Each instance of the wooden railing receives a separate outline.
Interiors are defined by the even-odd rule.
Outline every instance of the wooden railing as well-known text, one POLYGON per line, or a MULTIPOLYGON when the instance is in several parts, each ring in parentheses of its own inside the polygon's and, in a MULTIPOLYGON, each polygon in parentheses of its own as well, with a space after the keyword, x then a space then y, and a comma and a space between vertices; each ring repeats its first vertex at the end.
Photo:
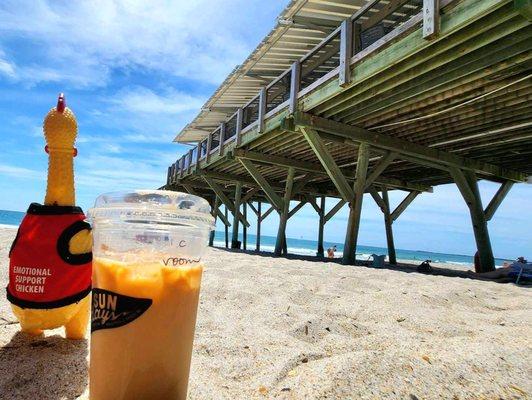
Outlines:
POLYGON ((439 33, 439 9, 453 0, 433 0, 412 0, 392 2, 380 8, 377 12, 368 12, 382 0, 373 0, 368 2, 333 31, 316 46, 268 85, 260 89, 258 94, 233 114, 228 120, 223 122, 203 140, 177 160, 168 170, 167 184, 173 183, 186 172, 191 173, 193 165, 199 169, 200 161, 206 159, 208 163, 211 155, 217 153, 223 156, 226 145, 234 141, 237 147, 241 143, 242 135, 256 126, 260 134, 264 130, 264 122, 266 114, 287 106, 290 114, 296 111, 300 92, 311 87, 338 68, 338 83, 341 87, 350 85, 352 57, 379 40, 383 36, 389 33, 401 29, 401 25, 418 13, 423 13, 423 37, 430 39, 439 33), (383 22, 388 15, 406 5, 412 12, 404 14, 404 20, 398 22, 394 29, 387 28, 383 22), (391 3, 398 5, 395 9, 388 8, 391 3))

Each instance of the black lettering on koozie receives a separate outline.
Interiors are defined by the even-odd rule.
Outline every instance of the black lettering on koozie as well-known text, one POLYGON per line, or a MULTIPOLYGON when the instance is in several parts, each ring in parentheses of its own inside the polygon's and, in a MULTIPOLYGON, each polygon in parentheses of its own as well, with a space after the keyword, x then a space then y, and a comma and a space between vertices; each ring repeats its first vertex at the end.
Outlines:
POLYGON ((116 328, 128 324, 139 317, 153 304, 151 299, 131 297, 123 295, 107 290, 97 288, 93 288, 92 295, 91 333, 101 329, 107 329, 116 328))

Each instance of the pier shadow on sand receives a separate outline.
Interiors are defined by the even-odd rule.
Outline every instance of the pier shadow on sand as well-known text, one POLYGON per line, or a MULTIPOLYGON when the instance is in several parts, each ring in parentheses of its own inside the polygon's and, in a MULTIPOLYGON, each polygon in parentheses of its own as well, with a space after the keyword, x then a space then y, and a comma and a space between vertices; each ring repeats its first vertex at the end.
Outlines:
MULTIPOLYGON (((417 264, 402 263, 400 262, 396 265, 391 265, 387 263, 382 267, 378 267, 378 268, 371 266, 371 261, 358 260, 354 266, 355 267, 364 267, 374 269, 380 269, 410 273, 439 276, 456 277, 465 279, 478 280, 470 271, 466 271, 449 268, 433 266, 431 272, 422 273, 417 269, 421 261, 417 264)), ((335 263, 341 265, 341 258, 327 259, 329 258, 320 258, 316 256, 311 256, 291 254, 281 256, 290 260, 295 260, 308 261, 320 263, 335 263)), ((260 251, 246 250, 228 249, 224 247, 215 247, 216 249, 228 252, 245 253, 243 254, 257 255, 263 257, 276 258, 273 253, 260 251)), ((514 281, 501 279, 502 280, 491 280, 489 281, 500 283, 508 283, 514 281)))
POLYGON ((32 336, 19 331, 12 337, 10 342, 0 348, 0 393, 11 399, 37 399, 41 400, 74 399, 83 394, 88 384, 88 340, 69 340, 58 335, 50 336, 32 336))

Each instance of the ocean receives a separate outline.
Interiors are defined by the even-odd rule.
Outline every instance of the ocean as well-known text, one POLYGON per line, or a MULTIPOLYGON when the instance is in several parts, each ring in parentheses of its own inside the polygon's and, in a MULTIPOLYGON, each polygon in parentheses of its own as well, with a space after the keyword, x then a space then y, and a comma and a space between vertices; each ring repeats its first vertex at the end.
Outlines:
MULTIPOLYGON (((474 261, 472 256, 453 254, 431 252, 418 250, 408 250, 396 248, 396 256, 398 260, 415 260, 421 262, 427 260, 434 262, 448 263, 466 266, 472 266, 474 261)), ((317 249, 317 241, 292 238, 287 238, 287 245, 289 253, 311 256, 315 256, 317 249)), ((383 255, 387 255, 387 249, 382 247, 358 245, 356 254, 358 260, 369 260, 372 254, 383 255)), ((276 237, 261 235, 261 251, 273 252, 275 247, 276 237)), ((343 243, 324 241, 324 250, 335 245, 338 249, 335 253, 335 257, 342 257, 343 243)), ((214 245, 217 247, 225 247, 225 239, 224 232, 216 231, 215 234, 214 245)), ((256 235, 247 233, 247 250, 255 250, 256 246, 256 235)), ((502 266, 506 259, 495 258, 496 266, 502 266)), ((242 234, 239 234, 239 240, 242 241, 242 234)), ((229 242, 232 240, 229 235, 229 242)))
MULTIPOLYGON (((473 264, 473 256, 442 253, 414 250, 396 249, 396 255, 399 260, 414 260, 419 261, 430 260, 434 262, 450 263, 468 266, 473 264)), ((317 241, 292 238, 287 238, 287 244, 289 253, 311 256, 316 255, 317 241)), ((24 216, 23 212, 0 210, 0 225, 19 225, 24 216)), ((387 254, 387 248, 359 245, 357 249, 357 258, 361 260, 365 260, 370 258, 371 254, 387 254)), ((274 252, 276 238, 271 236, 261 235, 261 251, 274 252)), ((336 257, 341 257, 344 244, 335 242, 330 242, 324 241, 324 249, 337 245, 336 257)), ((224 232, 216 231, 215 236, 215 246, 224 248, 225 244, 224 232)), ((248 233, 247 238, 248 245, 247 250, 255 250, 256 236, 252 234, 248 233)), ((500 266, 507 260, 496 258, 496 265, 500 266)), ((242 233, 238 239, 242 241, 242 233)))

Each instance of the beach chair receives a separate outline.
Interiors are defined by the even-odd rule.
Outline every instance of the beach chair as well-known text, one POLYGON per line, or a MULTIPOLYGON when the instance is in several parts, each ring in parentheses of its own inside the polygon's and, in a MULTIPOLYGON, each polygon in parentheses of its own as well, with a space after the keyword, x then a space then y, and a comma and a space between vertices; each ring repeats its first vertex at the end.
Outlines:
POLYGON ((511 277, 516 277, 515 284, 519 284, 520 281, 526 283, 532 282, 532 263, 526 263, 516 262, 511 265, 512 271, 507 275, 511 277))

